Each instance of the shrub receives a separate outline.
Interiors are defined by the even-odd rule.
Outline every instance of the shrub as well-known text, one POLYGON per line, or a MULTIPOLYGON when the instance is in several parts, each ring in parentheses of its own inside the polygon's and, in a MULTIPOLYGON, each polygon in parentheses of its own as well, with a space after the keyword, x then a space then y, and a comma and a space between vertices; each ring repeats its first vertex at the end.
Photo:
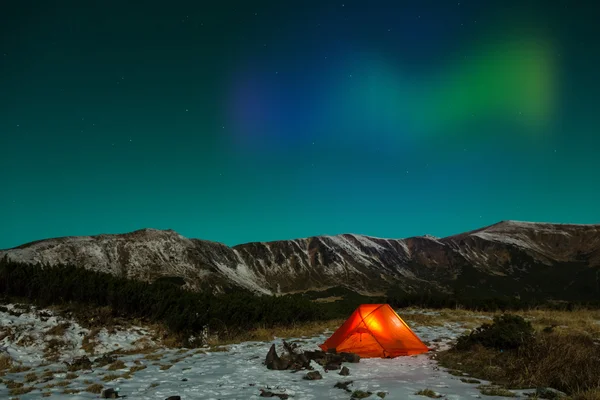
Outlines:
POLYGON ((494 317, 493 323, 489 324, 484 324, 469 334, 458 338, 456 346, 456 350, 467 350, 477 344, 481 345, 487 348, 502 350, 516 349, 527 343, 531 342, 534 334, 534 330, 530 322, 521 317, 516 315, 506 314, 494 317))

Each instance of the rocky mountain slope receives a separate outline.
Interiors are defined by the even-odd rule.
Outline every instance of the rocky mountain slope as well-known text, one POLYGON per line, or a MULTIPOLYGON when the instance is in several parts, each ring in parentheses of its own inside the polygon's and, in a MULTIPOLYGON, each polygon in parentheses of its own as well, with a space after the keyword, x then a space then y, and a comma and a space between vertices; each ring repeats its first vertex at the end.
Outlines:
POLYGON ((565 300, 600 299, 600 225, 570 225, 504 221, 478 230, 443 238, 427 236, 402 239, 385 239, 349 234, 262 243, 250 243, 231 247, 215 242, 186 238, 173 231, 146 229, 125 234, 59 238, 38 241, 0 252, 0 258, 7 256, 10 260, 48 265, 71 264, 130 278, 153 281, 162 277, 181 277, 189 289, 222 292, 242 287, 260 293, 286 293, 343 286, 362 293, 383 293, 391 285, 407 292, 429 291, 487 296, 546 297, 565 300))

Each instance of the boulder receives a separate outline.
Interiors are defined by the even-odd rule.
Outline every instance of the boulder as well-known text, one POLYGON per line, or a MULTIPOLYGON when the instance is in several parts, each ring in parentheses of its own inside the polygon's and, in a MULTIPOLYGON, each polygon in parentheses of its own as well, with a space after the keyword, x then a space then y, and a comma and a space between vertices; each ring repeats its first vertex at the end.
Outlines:
POLYGON ((279 398, 284 400, 289 398, 289 395, 284 393, 276 393, 269 391, 268 391, 261 389, 260 397, 279 397, 279 398))
POLYGON ((265 360, 265 364, 268 369, 277 370, 283 370, 287 369, 289 365, 289 361, 280 358, 277 354, 274 343, 272 345, 267 355, 265 360))
POLYGON ((334 388, 336 388, 344 390, 348 392, 352 392, 348 387, 349 385, 353 383, 353 381, 348 381, 344 382, 337 382, 334 386, 334 388))
POLYGON ((344 366, 339 373, 339 375, 346 376, 348 376, 350 373, 349 369, 345 366, 344 366))
POLYGON ((102 390, 101 395, 100 397, 104 399, 114 399, 119 398, 118 392, 114 389, 110 388, 107 388, 102 390))

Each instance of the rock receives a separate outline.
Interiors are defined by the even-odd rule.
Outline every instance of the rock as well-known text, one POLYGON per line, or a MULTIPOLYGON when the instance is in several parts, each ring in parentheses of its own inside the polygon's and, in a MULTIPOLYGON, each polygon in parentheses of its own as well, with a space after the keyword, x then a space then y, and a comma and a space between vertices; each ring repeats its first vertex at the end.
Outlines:
POLYGON ((338 354, 342 357, 342 361, 344 362, 357 363, 360 361, 360 357, 358 354, 352 353, 343 352, 338 354))
POLYGON ((167 400, 181 400, 181 397, 179 396, 171 396, 166 399, 167 400))
POLYGON ((318 362, 318 360, 324 359, 326 355, 326 353, 322 351, 318 350, 316 351, 305 351, 304 354, 309 360, 313 360, 318 362))
POLYGON ((348 368, 345 366, 344 366, 339 373, 339 375, 346 376, 348 376, 350 372, 348 368))
POLYGON ((189 381, 188 380, 187 378, 184 378, 180 381, 185 382, 189 381))
POLYGON ((104 399, 114 399, 119 398, 118 392, 111 388, 107 388, 102 390, 101 395, 100 397, 104 399))
POLYGON ((353 383, 353 381, 348 381, 344 382, 337 382, 334 386, 334 388, 336 388, 344 390, 348 392, 352 392, 351 391, 349 388, 348 390, 348 386, 353 383))
POLYGON ((368 397, 373 393, 371 392, 366 392, 361 390, 357 390, 352 393, 351 399, 362 399, 368 397))
POLYGON ((289 361, 280 358, 277 354, 274 344, 273 343, 265 359, 265 363, 268 369, 277 370, 283 370, 287 369, 289 365, 289 361))
POLYGON ((308 372, 304 377, 305 380, 317 380, 322 379, 322 375, 317 371, 311 371, 313 372, 308 372))
POLYGON ((377 396, 381 398, 382 399, 386 397, 386 392, 377 392, 377 396))
POLYGON ((270 391, 266 391, 261 389, 261 392, 260 397, 278 397, 281 399, 288 399, 289 397, 289 395, 284 393, 274 393, 270 391))
POLYGON ((326 364, 325 368, 324 366, 325 371, 332 370, 337 370, 341 368, 341 364, 336 362, 331 362, 327 364, 326 364))

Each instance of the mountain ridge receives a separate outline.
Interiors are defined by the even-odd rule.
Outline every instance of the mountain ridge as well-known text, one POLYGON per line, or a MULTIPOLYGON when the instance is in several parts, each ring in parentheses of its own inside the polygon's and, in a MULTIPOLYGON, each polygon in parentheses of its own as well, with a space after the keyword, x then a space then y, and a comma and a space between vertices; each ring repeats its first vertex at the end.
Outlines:
POLYGON ((441 238, 428 235, 396 239, 388 239, 356 234, 324 235, 288 240, 246 243, 233 246, 201 239, 187 238, 174 231, 146 228, 123 234, 103 234, 91 236, 70 236, 36 241, 0 251, 0 256, 19 262, 48 265, 71 264, 124 277, 152 282, 161 277, 181 277, 185 282, 184 287, 191 290, 225 292, 241 288, 264 294, 280 294, 342 286, 365 294, 380 294, 393 287, 408 293, 429 292, 487 292, 500 296, 543 296, 560 299, 582 296, 591 297, 600 295, 600 224, 562 224, 527 222, 507 220, 478 229, 441 238))

